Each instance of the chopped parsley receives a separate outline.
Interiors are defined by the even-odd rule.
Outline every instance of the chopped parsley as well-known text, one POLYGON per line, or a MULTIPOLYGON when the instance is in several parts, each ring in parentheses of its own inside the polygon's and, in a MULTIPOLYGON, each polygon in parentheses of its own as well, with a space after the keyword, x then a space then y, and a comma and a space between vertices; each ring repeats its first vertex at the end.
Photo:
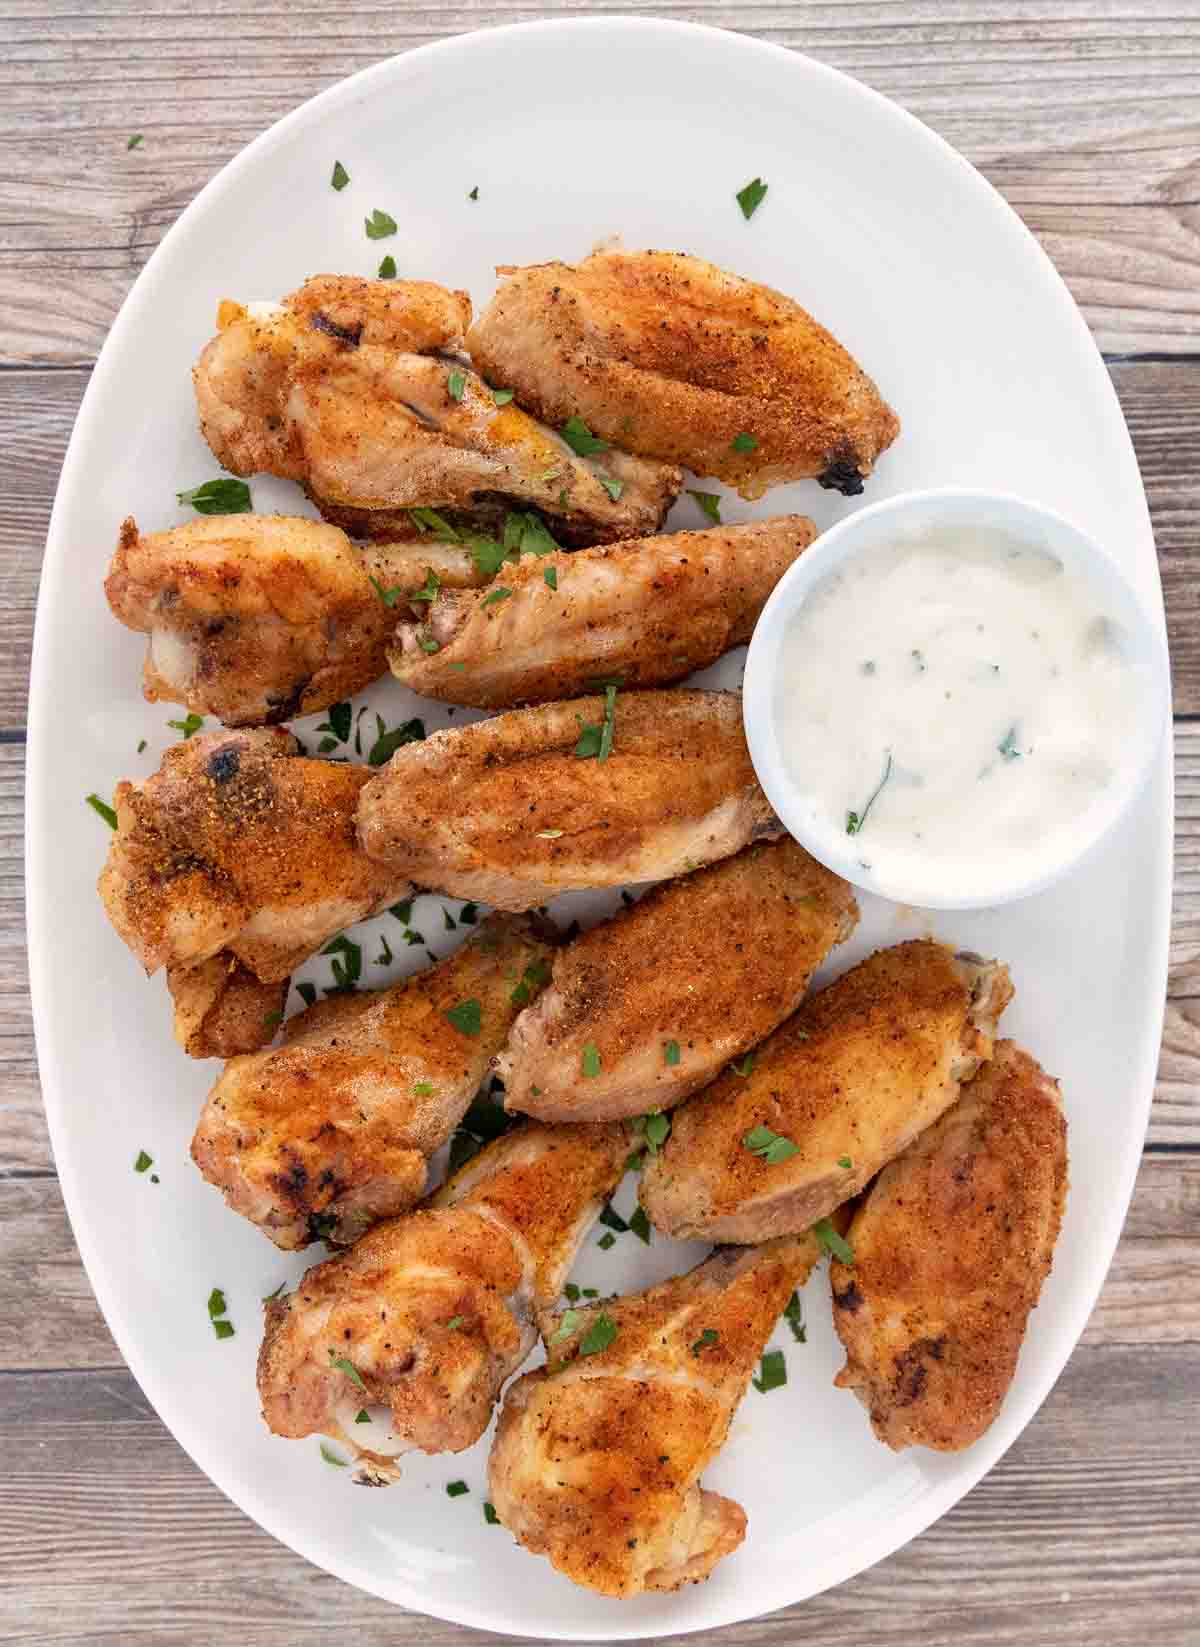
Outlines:
POLYGON ((462 370, 455 368, 450 371, 447 378, 447 391, 451 399, 457 402, 461 402, 464 395, 466 383, 466 376, 462 370))
POLYGON ((381 950, 376 959, 376 964, 385 966, 393 964, 394 956, 385 933, 380 933, 381 950))
POLYGON ((719 1334, 715 1329, 705 1328, 701 1333, 699 1338, 691 1345, 691 1353, 698 1356, 702 1350, 718 1342, 719 1334))
POLYGON ((671 1129, 671 1118, 660 1111, 653 1111, 645 1116, 642 1130, 648 1146, 652 1153, 657 1153, 669 1136, 671 1129))
POLYGON ((497 407, 502 407, 510 403, 514 397, 514 391, 510 389, 505 389, 493 389, 492 394, 494 402, 497 407))
POLYGON ((346 1467, 348 1462, 332 1450, 326 1442, 322 1441, 320 1445, 320 1454, 326 1463, 336 1467, 342 1468, 346 1467))
POLYGON ((414 899, 410 898, 394 904, 388 908, 388 912, 404 925, 408 926, 411 922, 414 899))
POLYGON ((707 518, 715 524, 721 524, 721 495, 689 489, 689 494, 696 502, 707 518))
POLYGON ((414 1083, 412 1088, 412 1092, 414 1096, 424 1097, 431 1096, 435 1090, 433 1082, 426 1080, 422 1080, 414 1083))
POLYGON ((139 741, 136 753, 141 754, 147 748, 147 740, 143 738, 139 741))
POLYGON ((576 415, 570 418, 560 431, 561 436, 576 455, 582 457, 588 457, 609 449, 609 443, 595 436, 580 416, 576 415))
POLYGON ((421 649, 428 654, 434 654, 441 650, 440 643, 426 630, 418 630, 416 638, 421 649))
POLYGON ((751 1050, 739 1061, 734 1061, 731 1065, 732 1072, 743 1078, 747 1078, 752 1073, 755 1063, 755 1053, 751 1050))
POLYGON ((483 608, 500 602, 512 596, 513 590, 506 586, 499 586, 490 591, 480 603, 483 608))
POLYGON ((378 268, 378 278, 385 279, 395 279, 397 274, 397 267, 394 256, 388 254, 381 261, 378 268))
POLYGON ((608 494, 611 500, 615 502, 619 500, 625 484, 619 479, 604 475, 598 475, 597 478, 608 494))
POLYGON ((603 1310, 597 1317, 579 1344, 579 1355, 589 1356, 600 1352, 610 1346, 617 1336, 618 1329, 616 1324, 603 1310))
POLYGON ((378 240, 397 233, 397 225, 395 220, 388 214, 377 208, 372 211, 371 216, 365 219, 365 230, 367 238, 371 240, 378 240))
POLYGON ((477 923, 478 907, 474 902, 468 902, 463 905, 459 912, 458 919, 461 924, 473 925, 477 923))
POLYGON ((525 968, 520 980, 512 992, 510 997, 512 1004, 521 1007, 527 1005, 545 986, 550 980, 552 972, 550 963, 543 959, 537 959, 525 968))
POLYGON ((503 533, 503 548, 506 555, 517 556, 525 554, 532 554, 540 557, 554 552, 561 548, 543 521, 535 514, 525 511, 511 511, 506 515, 503 533))
POLYGON ((477 201, 479 198, 479 190, 478 186, 474 186, 468 193, 468 199, 472 201, 477 201))
POLYGON ((803 1318, 802 1304, 798 1291, 793 1290, 783 1313, 796 1342, 801 1343, 806 1343, 806 1328, 803 1318))
POLYGON ((167 725, 171 728, 177 730, 185 741, 204 727, 204 718, 190 711, 185 718, 168 720, 167 725))
POLYGON ((136 1173, 145 1173, 153 1163, 153 1159, 144 1149, 139 1151, 134 1163, 134 1169, 136 1173))
POLYGON ((352 990, 362 976, 362 947, 343 935, 334 939, 320 951, 321 955, 331 957, 331 965, 335 982, 335 991, 352 990))
POLYGON ((798 1146, 790 1139, 773 1131, 767 1126, 760 1124, 754 1128, 743 1137, 743 1146, 761 1160, 770 1165, 780 1164, 799 1152, 798 1146))
POLYGON ((756 178, 738 191, 735 197, 745 219, 749 220, 760 206, 768 191, 768 185, 760 178, 756 178))
POLYGON ((583 1046, 581 1060, 581 1070, 584 1077, 592 1078, 600 1074, 602 1066, 601 1056, 595 1044, 589 1041, 583 1046))
POLYGON ((481 1031, 481 1004, 479 1000, 472 998, 459 1003, 447 1010, 445 1016, 452 1026, 468 1037, 477 1037, 481 1031))
POLYGON ((817 1221, 813 1226, 813 1232, 822 1248, 841 1263, 853 1267, 855 1260, 852 1246, 833 1226, 827 1217, 817 1221))
POLYGON ((447 1330, 453 1331, 458 1330, 464 1325, 466 1317, 460 1314, 451 1318, 447 1323, 447 1330))
POLYGON ((272 1028, 278 1025, 283 1019, 283 1012, 277 1009, 266 1014, 263 1019, 263 1025, 268 1028, 272 1028))
POLYGON ((212 1322, 216 1338, 220 1341, 235 1335, 234 1325, 227 1319, 217 1319, 212 1322))
POLYGON ((431 532, 438 541, 458 543, 462 541, 460 534, 448 520, 434 509, 425 507, 413 507, 408 510, 408 514, 420 533, 431 532))
POLYGON ((609 1230, 599 1240, 597 1244, 601 1250, 609 1250, 615 1243, 616 1236, 609 1230))
POLYGON ((250 512, 252 508, 250 489, 244 480, 228 477, 220 477, 203 483, 195 488, 178 492, 177 500, 180 504, 189 505, 199 513, 207 515, 218 515, 250 512))
POLYGON ((998 752, 1007 762, 1021 757, 1023 752, 1016 747, 1017 728, 1015 724, 1008 729, 1003 739, 997 747, 998 752))
POLYGON ((331 1348, 329 1352, 330 1367, 343 1373, 350 1378, 355 1386, 365 1391, 365 1383, 360 1374, 348 1358, 336 1354, 335 1350, 331 1348))
POLYGON ((483 1510, 485 1522, 489 1525, 498 1525, 500 1522, 498 1515, 491 1501, 483 1501, 483 1510))
POLYGON ((543 579, 545 583, 551 590, 556 591, 558 587, 557 570, 554 566, 547 566, 543 568, 543 579))
POLYGON ((861 813, 851 811, 847 812, 846 832, 849 836, 860 833, 866 822, 870 811, 876 799, 891 776, 893 765, 892 753, 888 750, 884 770, 879 783, 869 798, 861 813))
POLYGON ((744 431, 737 434, 731 444, 732 450, 745 454, 754 452, 759 444, 757 437, 750 433, 744 431))
POLYGON ((759 1376, 752 1379, 755 1388, 763 1394, 787 1384, 787 1371, 784 1352, 780 1350, 769 1350, 761 1356, 759 1376))
POLYGON ((577 1302, 581 1295, 579 1286, 568 1281, 564 1286, 564 1295, 570 1303, 577 1302))
POLYGON ((852 1159, 846 1155, 838 1158, 838 1166, 844 1170, 851 1170, 853 1166, 852 1159))
POLYGON ((611 753, 615 731, 615 707, 618 688, 614 685, 607 685, 605 689, 605 705, 601 723, 580 722, 581 732, 573 753, 580 759, 594 758, 599 762, 605 761, 611 753))
POLYGON ((599 1222, 615 1232, 622 1233, 628 1230, 630 1226, 622 1216, 616 1212, 611 1203, 606 1202, 599 1216, 599 1222))
POLYGON ((127 152, 140 147, 144 141, 144 134, 138 133, 130 135, 127 141, 127 152))
POLYGON ((426 735, 424 721, 415 717, 388 731, 381 717, 377 716, 377 737, 368 754, 368 764, 376 768, 388 761, 398 748, 413 742, 422 741, 426 735))
POLYGON ((679 1042, 673 1039, 666 1042, 663 1049, 665 1065, 673 1067, 677 1066, 681 1059, 681 1051, 679 1042))
POLYGON ((106 822, 111 829, 116 830, 118 826, 117 814, 113 807, 101 800, 99 796, 94 793, 89 793, 85 798, 86 803, 106 822))
POLYGON ((457 929, 457 923, 447 908, 443 905, 441 910, 443 919, 444 927, 446 931, 453 931, 457 929))
POLYGON ((468 1494, 470 1489, 464 1480, 459 1479, 446 1484, 445 1491, 449 1497, 454 1498, 468 1494))
POLYGON ((364 1408, 359 1410, 354 1420, 355 1424, 370 1423, 370 1413, 364 1408))
POLYGON ((651 1227, 645 1210, 640 1204, 631 1216, 629 1223, 629 1229, 648 1246, 651 1242, 651 1227))
POLYGON ((352 726, 352 705, 347 701, 341 701, 329 706, 327 721, 320 724, 316 730, 330 733, 340 742, 345 743, 349 738, 352 726))
MULTIPOLYGON (((427 567, 425 580, 421 587, 408 595, 409 601, 414 603, 423 602, 431 603, 436 600, 441 587, 441 580, 432 568, 427 567)), ((385 604, 390 604, 385 598, 385 604)))
POLYGON ((222 1340, 234 1336, 235 1328, 227 1318, 227 1304, 222 1288, 215 1287, 211 1290, 207 1303, 208 1315, 217 1339, 222 1340))
POLYGON ((316 1004, 316 987, 310 982, 304 981, 296 984, 297 992, 308 1008, 316 1004))
POLYGON ((333 189, 339 192, 346 187, 350 180, 350 176, 341 162, 337 160, 334 165, 330 182, 333 189))
POLYGON ((573 1309, 567 1309, 560 1318, 560 1323, 556 1330, 548 1339, 548 1343, 552 1345, 562 1342, 574 1332, 578 1324, 580 1317, 579 1312, 573 1309))

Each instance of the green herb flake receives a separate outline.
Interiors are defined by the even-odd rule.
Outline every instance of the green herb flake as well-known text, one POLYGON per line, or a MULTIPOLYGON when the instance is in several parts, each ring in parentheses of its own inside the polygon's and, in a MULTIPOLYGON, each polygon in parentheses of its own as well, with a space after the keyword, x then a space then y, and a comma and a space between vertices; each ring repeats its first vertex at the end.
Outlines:
POLYGON ((99 796, 94 793, 89 793, 85 798, 86 803, 106 822, 111 829, 116 830, 118 826, 117 814, 113 807, 101 800, 99 796))
POLYGON ((411 897, 388 907, 388 913, 395 917, 403 925, 408 926, 411 922, 414 901, 411 897))
POLYGON ((624 488, 624 481, 605 475, 597 475, 597 478, 613 502, 618 501, 624 488))
POLYGON ((277 1009, 264 1015, 263 1022, 263 1026, 267 1028, 272 1028, 278 1025, 283 1019, 284 1013, 277 1009))
POLYGON ((997 746, 998 753, 1008 762, 1022 757, 1023 752, 1016 747, 1017 728, 1015 724, 1009 728, 1001 742, 997 746))
POLYGON ((851 1170, 853 1166, 852 1159, 846 1155, 838 1158, 838 1166, 844 1170, 851 1170))
POLYGON ((210 1319, 214 1319, 227 1313, 227 1303, 222 1289, 214 1287, 209 1295, 207 1306, 210 1319))
POLYGON ((510 389, 493 389, 492 394, 494 402, 497 407, 502 407, 507 405, 514 399, 514 391, 510 389))
POLYGON ((308 1008, 316 1004, 316 988, 312 983, 304 981, 296 984, 297 992, 308 1008))
POLYGON ((648 1246, 651 1242, 652 1237, 649 1220, 644 1208, 640 1204, 631 1216, 629 1223, 630 1230, 648 1246))
POLYGON ((389 760, 399 747, 425 739, 426 733, 424 722, 418 718, 412 718, 389 731, 383 730, 383 722, 377 716, 378 735, 368 754, 368 764, 373 767, 381 766, 389 760))
POLYGON ((448 1331, 455 1331, 461 1329, 464 1324, 466 1319, 464 1315, 459 1314, 451 1318, 446 1325, 448 1331))
POLYGON ((582 1288, 582 1297, 590 1299, 598 1298, 599 1292, 597 1288, 582 1288))
POLYGON ((588 457, 609 449, 609 443, 595 436, 584 421, 576 414, 570 418, 560 431, 561 436, 576 455, 582 457, 588 457))
POLYGON ((513 990, 510 997, 512 1004, 521 1007, 527 1005, 549 983, 552 973, 551 965, 545 959, 537 959, 525 968, 520 980, 513 990))
POLYGON ((735 197, 745 219, 749 221, 762 203, 768 191, 768 185, 760 178, 756 178, 738 191, 735 197))
POLYGON ((421 649, 428 654, 433 654, 440 651, 440 643, 426 631, 418 631, 416 638, 421 649))
POLYGON ((667 1066, 673 1067, 679 1065, 681 1058, 681 1051, 679 1042, 673 1039, 667 1041, 664 1045, 664 1061, 667 1066))
POLYGON ((500 602, 512 596, 513 590, 506 586, 500 586, 490 591, 480 603, 483 608, 500 602))
POLYGON ((601 1055, 593 1042, 586 1042, 582 1050, 581 1069, 583 1077, 593 1078, 600 1074, 602 1066, 601 1055))
POLYGON ((382 604, 387 608, 394 608, 404 592, 402 586, 394 586, 385 588, 381 581, 369 573, 369 580, 382 604))
POLYGON ((803 1318, 802 1304, 798 1291, 793 1291, 783 1312, 785 1318, 796 1342, 801 1343, 806 1343, 806 1328, 803 1318))
POLYGON ((153 1159, 144 1149, 139 1151, 134 1163, 134 1169, 136 1173, 145 1173, 153 1163, 153 1159))
POLYGON ((446 1011, 445 1018, 461 1033, 470 1037, 478 1037, 481 1031, 482 1014, 480 1001, 476 999, 469 999, 455 1005, 446 1011))
POLYGON ((689 489, 689 494, 696 502, 707 518, 715 524, 721 524, 721 497, 717 494, 689 489))
POLYGON ((893 766, 893 759, 890 750, 886 756, 886 762, 882 777, 866 803, 861 814, 851 810, 847 813, 846 834, 853 835, 860 833, 866 822, 870 811, 880 793, 890 778, 893 766))
POLYGON ((615 732, 615 710, 618 687, 610 684, 605 689, 605 707, 601 723, 579 722, 581 729, 580 736, 574 748, 574 754, 581 759, 595 758, 599 762, 605 761, 611 753, 615 732))
POLYGON ((691 1352, 694 1356, 700 1354, 704 1349, 717 1343, 719 1339, 719 1333, 715 1329, 705 1328, 701 1333, 699 1338, 691 1345, 691 1352))
POLYGON ((139 754, 143 753, 147 747, 147 740, 144 738, 139 741, 136 752, 139 754))
POLYGON ((381 279, 395 279, 397 274, 397 266, 394 256, 387 254, 380 262, 376 276, 381 279))
POLYGON ((570 1337, 577 1327, 580 1317, 579 1312, 573 1309, 567 1309, 560 1318, 560 1324, 548 1340, 549 1345, 555 1345, 570 1337))
POLYGON ((813 1232, 823 1249, 840 1262, 850 1267, 854 1266, 855 1260, 852 1246, 833 1226, 827 1217, 817 1221, 813 1226, 813 1232))
POLYGON ((426 1097, 433 1095, 435 1089, 433 1083, 427 1080, 423 1080, 414 1083, 412 1089, 413 1096, 426 1097))
POLYGON ((599 1223, 618 1233, 622 1233, 628 1230, 630 1226, 624 1218, 616 1212, 610 1202, 605 1204, 599 1216, 599 1223))
POLYGON ((340 1468, 346 1467, 348 1462, 333 1451, 326 1442, 322 1441, 320 1445, 320 1455, 327 1464, 340 1468))
POLYGON ((457 402, 462 402, 466 384, 466 376, 462 370, 455 368, 449 372, 447 379, 447 391, 451 399, 457 402))
POLYGON ((369 1423, 371 1421, 369 1412, 365 1409, 360 1409, 354 1420, 355 1424, 369 1423))
POLYGON ((642 1129, 646 1142, 652 1153, 656 1154, 669 1137, 671 1129, 671 1118, 660 1111, 654 1111, 646 1115, 642 1129))
POLYGON ((351 732, 353 715, 351 702, 344 700, 333 704, 329 707, 327 720, 319 725, 317 730, 331 732, 339 742, 345 743, 349 738, 351 732))
POLYGON ((230 477, 222 477, 207 481, 192 489, 177 492, 177 502, 183 505, 189 505, 199 513, 207 515, 220 515, 250 512, 252 507, 250 488, 244 480, 230 477))
POLYGON ((436 600, 441 587, 441 580, 432 568, 427 567, 425 579, 420 589, 411 593, 407 597, 409 601, 414 603, 425 602, 432 603, 436 600))
POLYGON ((731 1066, 732 1072, 743 1078, 747 1078, 752 1073, 755 1063, 755 1054, 751 1050, 739 1061, 733 1062, 731 1066))
POLYGON ((204 718, 190 711, 185 718, 168 720, 166 724, 169 728, 179 731, 182 739, 186 740, 202 729, 205 723, 204 718))
POLYGON ((607 1232, 598 1240, 597 1244, 600 1250, 608 1250, 615 1244, 616 1236, 611 1232, 607 1232))
POLYGON ((617 1325, 603 1310, 596 1318, 578 1346, 580 1356, 588 1356, 599 1353, 609 1347, 617 1336, 618 1330, 617 1325))
POLYGON ((761 1358, 759 1376, 752 1379, 755 1388, 763 1394, 787 1385, 787 1371, 785 1358, 783 1350, 771 1350, 764 1353, 761 1358))
POLYGON ((458 543, 462 541, 461 535, 450 522, 436 510, 426 507, 413 507, 408 510, 408 514, 420 533, 431 532, 438 541, 458 543))
POLYGON ((226 1319, 215 1319, 212 1323, 216 1337, 218 1341, 232 1337, 236 1333, 233 1324, 226 1319))
POLYGON ((760 1124, 743 1136, 743 1146, 767 1164, 772 1165, 780 1164, 799 1152, 798 1146, 791 1140, 772 1131, 769 1127, 760 1124))
POLYGON ((641 1172, 644 1167, 644 1155, 640 1152, 634 1152, 627 1155, 624 1165, 624 1171, 641 1172))
POLYGON ((500 1519, 491 1501, 483 1501, 483 1510, 485 1522, 489 1525, 500 1525, 500 1519))
POLYGON ((458 921, 465 925, 476 925, 478 916, 478 905, 472 901, 463 905, 458 914, 458 921))
POLYGON ((454 1498, 468 1494, 470 1489, 466 1483, 462 1479, 448 1482, 445 1489, 447 1496, 454 1498))
POLYGON ((329 1353, 330 1368, 344 1373, 355 1386, 365 1391, 366 1387, 361 1375, 350 1360, 344 1356, 338 1356, 333 1348, 330 1348, 329 1353))
POLYGON ((334 165, 330 181, 332 189, 339 192, 349 184, 350 176, 341 162, 337 160, 334 165))
POLYGON ((543 579, 546 585, 553 591, 557 591, 558 585, 557 569, 553 566, 547 566, 543 568, 543 579))
POLYGON ((378 240, 397 233, 397 222, 388 214, 377 208, 372 211, 371 216, 365 219, 365 230, 368 240, 378 240))
POLYGON ((394 960, 394 956, 385 933, 380 933, 381 950, 376 959, 376 965, 390 966, 394 960))
POLYGON ((479 190, 478 186, 474 186, 469 192, 467 198, 471 201, 478 201, 479 197, 479 190))
POLYGON ((737 434, 731 444, 733 450, 739 453, 746 454, 754 452, 759 444, 757 437, 750 433, 744 431, 737 434))
POLYGON ((579 1286, 571 1282, 567 1282, 564 1286, 564 1295, 570 1304, 578 1301, 581 1295, 579 1286))
POLYGON ((319 952, 324 957, 330 957, 336 990, 352 990, 362 976, 362 950, 360 945, 342 935, 334 939, 319 952))
POLYGON ((127 143, 127 151, 131 151, 142 146, 144 139, 144 134, 137 133, 129 136, 127 143))

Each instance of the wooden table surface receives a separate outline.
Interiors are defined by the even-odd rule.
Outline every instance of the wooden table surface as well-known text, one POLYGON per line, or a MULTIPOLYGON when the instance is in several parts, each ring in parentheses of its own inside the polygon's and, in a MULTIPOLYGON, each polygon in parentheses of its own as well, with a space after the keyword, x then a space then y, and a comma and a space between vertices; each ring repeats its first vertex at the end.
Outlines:
MULTIPOLYGON (((1101 1643, 1106 1647, 1196 1647, 1200 1640, 1200 667, 1200 4, 1195 0, 781 0, 646 7, 618 0, 583 10, 648 11, 741 28, 849 71, 905 105, 962 150, 1014 205, 1062 271, 1104 351, 1136 445, 1154 519, 1174 656, 1178 801, 1175 919, 1165 1037, 1154 1112, 1126 1232, 1088 1330, 1045 1407, 997 1469, 943 1520, 904 1550, 832 1594, 720 1634, 723 1647, 815 1640, 827 1647, 1101 1643)), ((577 7, 353 1, 332 9, 281 0, 2 0, 0 34, 5 71, 0 107, 0 1474, 0 1641, 277 1646, 302 1640, 384 1644, 468 1642, 473 1633, 397 1611, 313 1569, 247 1520, 182 1454, 126 1371, 94 1303, 63 1211, 41 1113, 24 962, 21 825, 26 676, 40 558, 59 467, 91 365, 120 303, 159 236, 212 174, 269 123, 336 80, 384 56, 453 32, 577 7)))

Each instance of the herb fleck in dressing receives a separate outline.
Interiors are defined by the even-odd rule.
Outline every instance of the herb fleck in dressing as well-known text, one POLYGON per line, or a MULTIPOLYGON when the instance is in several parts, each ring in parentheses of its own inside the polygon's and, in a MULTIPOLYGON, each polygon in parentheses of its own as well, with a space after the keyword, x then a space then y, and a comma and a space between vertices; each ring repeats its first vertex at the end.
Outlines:
POLYGON ((787 635, 775 706, 781 752, 818 826, 862 837, 874 880, 890 891, 927 882, 930 859, 937 863, 944 895, 970 897, 988 884, 1057 854, 1093 808, 1100 808, 1136 754, 1149 685, 1089 581, 1051 557, 995 537, 948 531, 875 549, 815 586, 787 635))

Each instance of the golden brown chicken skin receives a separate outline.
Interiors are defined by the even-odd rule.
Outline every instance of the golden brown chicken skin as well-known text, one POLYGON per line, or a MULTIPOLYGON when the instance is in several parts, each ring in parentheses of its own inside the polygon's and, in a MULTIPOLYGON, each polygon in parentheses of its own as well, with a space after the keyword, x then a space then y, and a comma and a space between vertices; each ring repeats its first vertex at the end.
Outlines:
POLYGON ((491 591, 441 590, 420 619, 400 622, 390 657, 393 672, 416 692, 447 702, 495 709, 575 696, 588 690, 598 678, 619 677, 627 688, 671 684, 712 663, 728 649, 748 641, 765 601, 784 572, 816 536, 816 527, 804 516, 784 516, 772 520, 689 532, 543 557, 524 556, 518 565, 502 568, 491 591))
POLYGON ((916 1444, 943 1451, 959 1451, 979 1439, 997 1415, 1014 1375, 1030 1312, 1051 1269, 1068 1187, 1066 1129, 1057 1083, 1011 1041, 1002 1041, 953 1106, 882 1172, 854 1216, 849 1235, 855 1263, 833 1265, 834 1320, 848 1360, 835 1382, 860 1397, 878 1438, 894 1449, 916 1444))
POLYGON ((162 966, 194 966, 225 949, 265 984, 281 980, 337 932, 412 891, 407 878, 367 858, 356 843, 353 814, 371 769, 299 757, 297 740, 280 728, 196 734, 165 752, 159 771, 141 783, 120 782, 114 798, 119 823, 98 885, 103 903, 117 932, 150 974, 162 966))
POLYGON ((274 1039, 284 1012, 290 978, 264 983, 230 953, 221 951, 195 966, 168 966, 167 981, 174 1008, 175 1039, 189 1056, 200 1058, 227 1058, 256 1051, 274 1039))
POLYGON ((874 1175, 945 1111, 992 1051, 996 1022, 1013 994, 1006 968, 922 939, 877 952, 811 998, 754 1053, 750 1066, 732 1067, 673 1114, 671 1134, 660 1153, 648 1161, 640 1186, 641 1203, 656 1227, 670 1236, 749 1243, 809 1227, 862 1189, 874 1175))
POLYGON ((603 728, 606 698, 591 697, 506 713, 476 724, 440 732, 397 751, 389 765, 365 788, 357 811, 362 848, 371 859, 426 886, 509 910, 530 909, 565 890, 671 877, 730 855, 749 842, 782 832, 753 774, 742 727, 740 698, 736 694, 677 689, 618 694, 613 712, 611 754, 582 759, 575 753, 584 726, 603 728))
POLYGON ((282 1046, 231 1060, 209 1095, 192 1143, 192 1157, 206 1179, 224 1192, 228 1206, 259 1226, 280 1247, 294 1250, 320 1237, 348 1246, 373 1223, 409 1209, 425 1191, 429 1158, 459 1124, 523 1002, 534 996, 548 972, 547 953, 526 918, 490 917, 452 956, 386 990, 336 994, 288 1020, 282 1046))
POLYGON ((540 998, 521 1013, 496 1067, 506 1087, 506 1107, 548 1120, 609 1121, 670 1107, 712 1080, 726 1064, 743 1055, 796 1009, 817 966, 857 925, 858 909, 851 889, 788 837, 652 889, 635 904, 578 937, 554 956, 552 982, 540 998))
POLYGON ((699 1477, 725 1441, 731 1418, 791 1291, 804 1283, 821 1253, 815 1238, 809 1234, 750 1249, 721 1249, 692 1271, 635 1294, 541 1318, 549 1364, 521 1377, 507 1392, 489 1462, 490 1496, 500 1520, 528 1550, 546 1555, 556 1568, 580 1585, 618 1598, 671 1589, 707 1578, 718 1561, 742 1543, 747 1521, 740 1504, 699 1486, 699 1477))
POLYGON ((398 1454, 414 1448, 430 1453, 465 1449, 484 1432, 503 1381, 522 1363, 536 1342, 533 1313, 556 1300, 579 1246, 621 1174, 628 1143, 620 1127, 540 1127, 530 1123, 486 1147, 420 1210, 378 1225, 348 1252, 309 1269, 294 1292, 269 1304, 257 1375, 264 1420, 280 1436, 332 1435, 349 1447, 362 1466, 360 1478, 378 1486, 396 1478, 398 1454), (355 1422, 365 1410, 372 1422, 355 1422))
POLYGON ((612 445, 718 477, 753 499, 774 485, 814 476, 824 486, 854 495, 899 431, 899 421, 871 381, 837 340, 791 298, 678 252, 609 250, 596 253, 575 265, 554 262, 522 268, 502 267, 499 291, 468 332, 468 347, 477 366, 493 381, 511 385, 521 403, 555 428, 576 417, 612 445))

